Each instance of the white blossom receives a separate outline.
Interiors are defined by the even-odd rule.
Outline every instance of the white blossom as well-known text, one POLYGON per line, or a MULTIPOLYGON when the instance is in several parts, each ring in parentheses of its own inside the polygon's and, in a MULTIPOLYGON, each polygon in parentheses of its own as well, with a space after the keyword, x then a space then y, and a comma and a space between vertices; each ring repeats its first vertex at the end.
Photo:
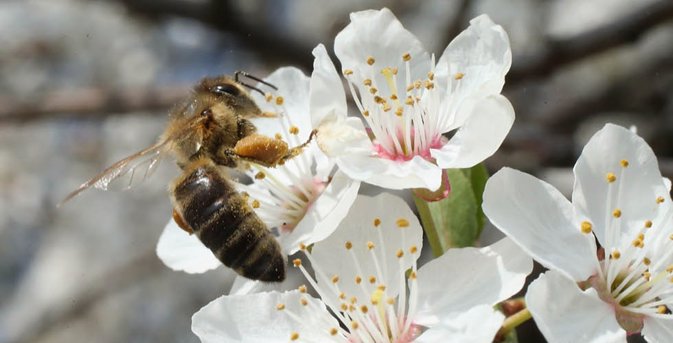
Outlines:
POLYGON ((670 182, 661 178, 655 154, 641 137, 626 129, 609 124, 591 138, 574 167, 575 183, 571 203, 550 185, 529 175, 512 169, 504 168, 488 181, 484 195, 484 211, 492 222, 533 257, 550 270, 529 285, 526 300, 533 317, 546 338, 552 342, 625 342, 628 334, 641 332, 648 342, 673 342, 673 219, 673 209, 669 192, 670 182))

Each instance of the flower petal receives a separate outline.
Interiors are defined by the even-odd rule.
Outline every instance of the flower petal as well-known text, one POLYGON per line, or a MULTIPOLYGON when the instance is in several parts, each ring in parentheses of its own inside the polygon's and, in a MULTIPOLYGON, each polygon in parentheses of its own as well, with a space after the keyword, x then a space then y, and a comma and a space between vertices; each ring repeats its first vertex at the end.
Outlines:
POLYGON ((441 186, 442 178, 442 169, 421 157, 417 156, 408 161, 395 161, 374 156, 361 154, 357 155, 337 158, 337 164, 342 171, 352 178, 359 180, 384 188, 393 189, 426 188, 432 190, 436 190, 441 186))
POLYGON ((565 275, 578 281, 585 280, 598 269, 594 239, 592 235, 581 233, 579 224, 575 218, 572 205, 560 192, 550 185, 532 176, 510 168, 503 168, 491 177, 487 182, 484 193, 483 211, 494 225, 519 245, 536 260, 548 268, 559 270, 565 275))
POLYGON ((158 256, 165 265, 174 270, 190 273, 203 273, 223 265, 213 254, 195 235, 189 235, 183 230, 171 219, 166 226, 158 241, 156 251, 158 256))
POLYGON ((334 120, 338 117, 345 117, 347 114, 347 107, 345 94, 342 81, 333 64, 323 44, 320 44, 312 51, 315 58, 313 66, 314 70, 311 76, 309 96, 311 118, 313 127, 319 127, 324 120, 334 120))
MULTIPOLYGON (((357 275, 366 280, 371 276, 377 277, 376 285, 382 284, 386 286, 386 293, 390 296, 395 296, 399 290, 400 282, 400 275, 413 265, 422 247, 422 230, 418 220, 409 207, 402 199, 387 193, 383 193, 374 197, 358 196, 350 211, 337 230, 326 239, 315 244, 311 253, 314 266, 318 266, 327 273, 326 277, 330 278, 334 275, 339 275, 339 288, 349 296, 354 296, 358 299, 368 299, 372 296, 363 292, 361 285, 354 282, 357 275), (376 271, 375 256, 383 276, 376 271), (405 255, 399 259, 396 255, 401 248, 405 255), (352 247, 349 251, 345 246, 346 242, 352 242, 352 247), (416 247, 417 253, 408 253, 412 246, 416 247), (369 242, 373 243, 373 249, 368 248, 369 242)), ((332 281, 317 276, 318 284, 330 288, 332 281)), ((332 301, 336 303, 336 299, 322 299, 326 301, 332 301)))
POLYGON ((492 306, 484 305, 475 307, 471 308, 463 312, 454 313, 452 316, 443 318, 442 322, 431 327, 414 341, 418 343, 452 342, 461 343, 491 343, 500 328, 504 320, 504 316, 499 312, 494 310, 492 306))
POLYGON ((387 84, 380 70, 385 67, 398 68, 398 80, 406 80, 406 67, 404 67, 403 55, 409 53, 411 57, 410 68, 411 80, 425 79, 431 67, 430 58, 420 42, 412 33, 406 30, 389 9, 384 8, 378 11, 368 10, 354 13, 350 15, 351 22, 335 38, 334 50, 344 69, 350 69, 354 72, 349 78, 359 87, 364 87, 362 81, 366 78, 373 80, 373 85, 378 87, 382 98, 391 95, 389 87, 382 87, 387 84), (369 57, 373 57, 372 64, 368 64, 369 57))
POLYGON ((472 108, 472 112, 453 137, 439 149, 431 149, 431 154, 440 168, 469 168, 489 157, 499 148, 510 130, 515 117, 514 110, 508 99, 501 95, 494 95, 483 99, 472 108))
POLYGON ((530 285, 526 297, 526 302, 539 329, 550 342, 626 342, 626 333, 619 325, 616 320, 614 311, 610 305, 600 300, 594 289, 582 291, 575 282, 554 271, 549 271, 543 274, 530 285))
POLYGON ((655 199, 660 195, 669 198, 653 151, 642 138, 629 130, 612 124, 607 124, 604 128, 597 132, 586 145, 574 168, 575 180, 573 195, 573 203, 578 210, 578 214, 591 221, 599 242, 608 248, 613 247, 616 242, 608 240, 607 232, 618 230, 624 234, 627 229, 640 230, 646 220, 653 220, 659 207, 655 199), (615 209, 621 209, 621 215, 618 220, 612 216, 615 209), (616 178, 614 182, 608 182, 609 172, 616 178), (622 166, 622 161, 626 161, 627 167, 622 166))
POLYGON ((329 341, 331 336, 329 330, 334 327, 338 328, 339 324, 329 313, 322 302, 298 291, 283 293, 276 292, 225 296, 216 299, 195 313, 192 318, 192 330, 200 339, 204 343, 215 342, 219 343, 228 342, 248 342, 252 343, 263 342, 279 342, 285 343, 289 341, 292 334, 296 332, 303 341, 329 341), (278 304, 284 304, 286 313, 277 309, 278 304), (300 303, 300 299, 305 299, 309 304, 303 307, 300 303), (300 322, 293 319, 287 312, 290 312, 297 316, 300 322))
POLYGON ((283 250, 286 254, 290 255, 298 251, 300 243, 309 245, 324 239, 332 233, 347 214, 357 195, 361 183, 348 177, 340 171, 337 171, 328 185, 313 204, 309 205, 309 209, 291 233, 280 236, 279 241, 283 250))
POLYGON ((367 156, 372 154, 373 148, 371 141, 367 134, 363 124, 359 118, 350 117, 348 118, 337 118, 337 120, 323 122, 318 128, 317 143, 321 151, 330 157, 351 156, 349 155, 358 154, 367 156))
POLYGON ((514 295, 523 287, 526 277, 532 270, 533 264, 531 258, 507 237, 490 246, 481 249, 475 248, 463 248, 449 249, 441 256, 429 262, 419 269, 417 274, 418 290, 418 323, 429 327, 439 322, 450 313, 466 311, 477 305, 486 305, 491 306, 514 295))
POLYGON ((459 101, 475 93, 486 95, 496 94, 500 93, 504 84, 506 74, 511 66, 512 56, 509 41, 507 34, 501 26, 496 24, 486 15, 482 15, 471 20, 469 27, 458 35, 447 47, 438 61, 436 66, 435 73, 439 85, 444 88, 448 81, 461 87, 455 87, 451 95, 459 101), (462 74, 458 80, 456 76, 457 72, 462 74))
POLYGON ((642 333, 648 343, 664 343, 673 341, 673 317, 665 318, 658 318, 646 317, 644 321, 644 327, 642 333))

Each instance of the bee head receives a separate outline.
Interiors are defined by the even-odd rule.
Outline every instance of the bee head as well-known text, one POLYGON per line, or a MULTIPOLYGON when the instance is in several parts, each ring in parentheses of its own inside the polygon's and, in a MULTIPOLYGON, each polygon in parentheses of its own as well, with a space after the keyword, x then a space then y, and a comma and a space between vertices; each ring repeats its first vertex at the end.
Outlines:
POLYGON ((261 111, 243 85, 225 76, 213 78, 204 78, 195 88, 197 94, 209 94, 216 98, 221 103, 232 109, 237 115, 244 117, 252 117, 260 115, 261 111))

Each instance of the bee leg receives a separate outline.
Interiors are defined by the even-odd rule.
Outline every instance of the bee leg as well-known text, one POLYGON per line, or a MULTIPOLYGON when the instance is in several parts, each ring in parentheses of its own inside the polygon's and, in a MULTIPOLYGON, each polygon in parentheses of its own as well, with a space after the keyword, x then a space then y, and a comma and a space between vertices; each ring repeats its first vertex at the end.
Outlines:
POLYGON ((240 139, 256 132, 257 129, 253 123, 246 119, 242 118, 238 118, 237 122, 238 128, 238 135, 239 139, 240 139))
POLYGON ((191 235, 192 233, 193 235, 193 229, 187 224, 179 213, 174 208, 173 211, 172 215, 174 220, 179 227, 191 235))
POLYGON ((315 128, 314 130, 312 130, 307 141, 298 146, 289 149, 287 153, 279 159, 279 164, 281 164, 288 160, 297 156, 301 153, 306 146, 308 146, 318 132, 315 128))

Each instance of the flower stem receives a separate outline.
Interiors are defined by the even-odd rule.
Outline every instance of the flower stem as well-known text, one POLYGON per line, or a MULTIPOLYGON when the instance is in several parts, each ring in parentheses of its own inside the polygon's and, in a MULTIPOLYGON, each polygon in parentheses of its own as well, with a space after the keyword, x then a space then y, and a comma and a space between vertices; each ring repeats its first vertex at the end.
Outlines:
POLYGON ((440 256, 444 253, 444 249, 441 242, 437 231, 435 227, 431 212, 427 202, 414 194, 413 198, 414 198, 419 215, 423 228, 425 232, 434 256, 436 257, 440 256))
POLYGON ((530 311, 526 308, 525 308, 506 318, 499 332, 498 331, 498 336, 503 337, 507 335, 517 327, 532 318, 530 311))

